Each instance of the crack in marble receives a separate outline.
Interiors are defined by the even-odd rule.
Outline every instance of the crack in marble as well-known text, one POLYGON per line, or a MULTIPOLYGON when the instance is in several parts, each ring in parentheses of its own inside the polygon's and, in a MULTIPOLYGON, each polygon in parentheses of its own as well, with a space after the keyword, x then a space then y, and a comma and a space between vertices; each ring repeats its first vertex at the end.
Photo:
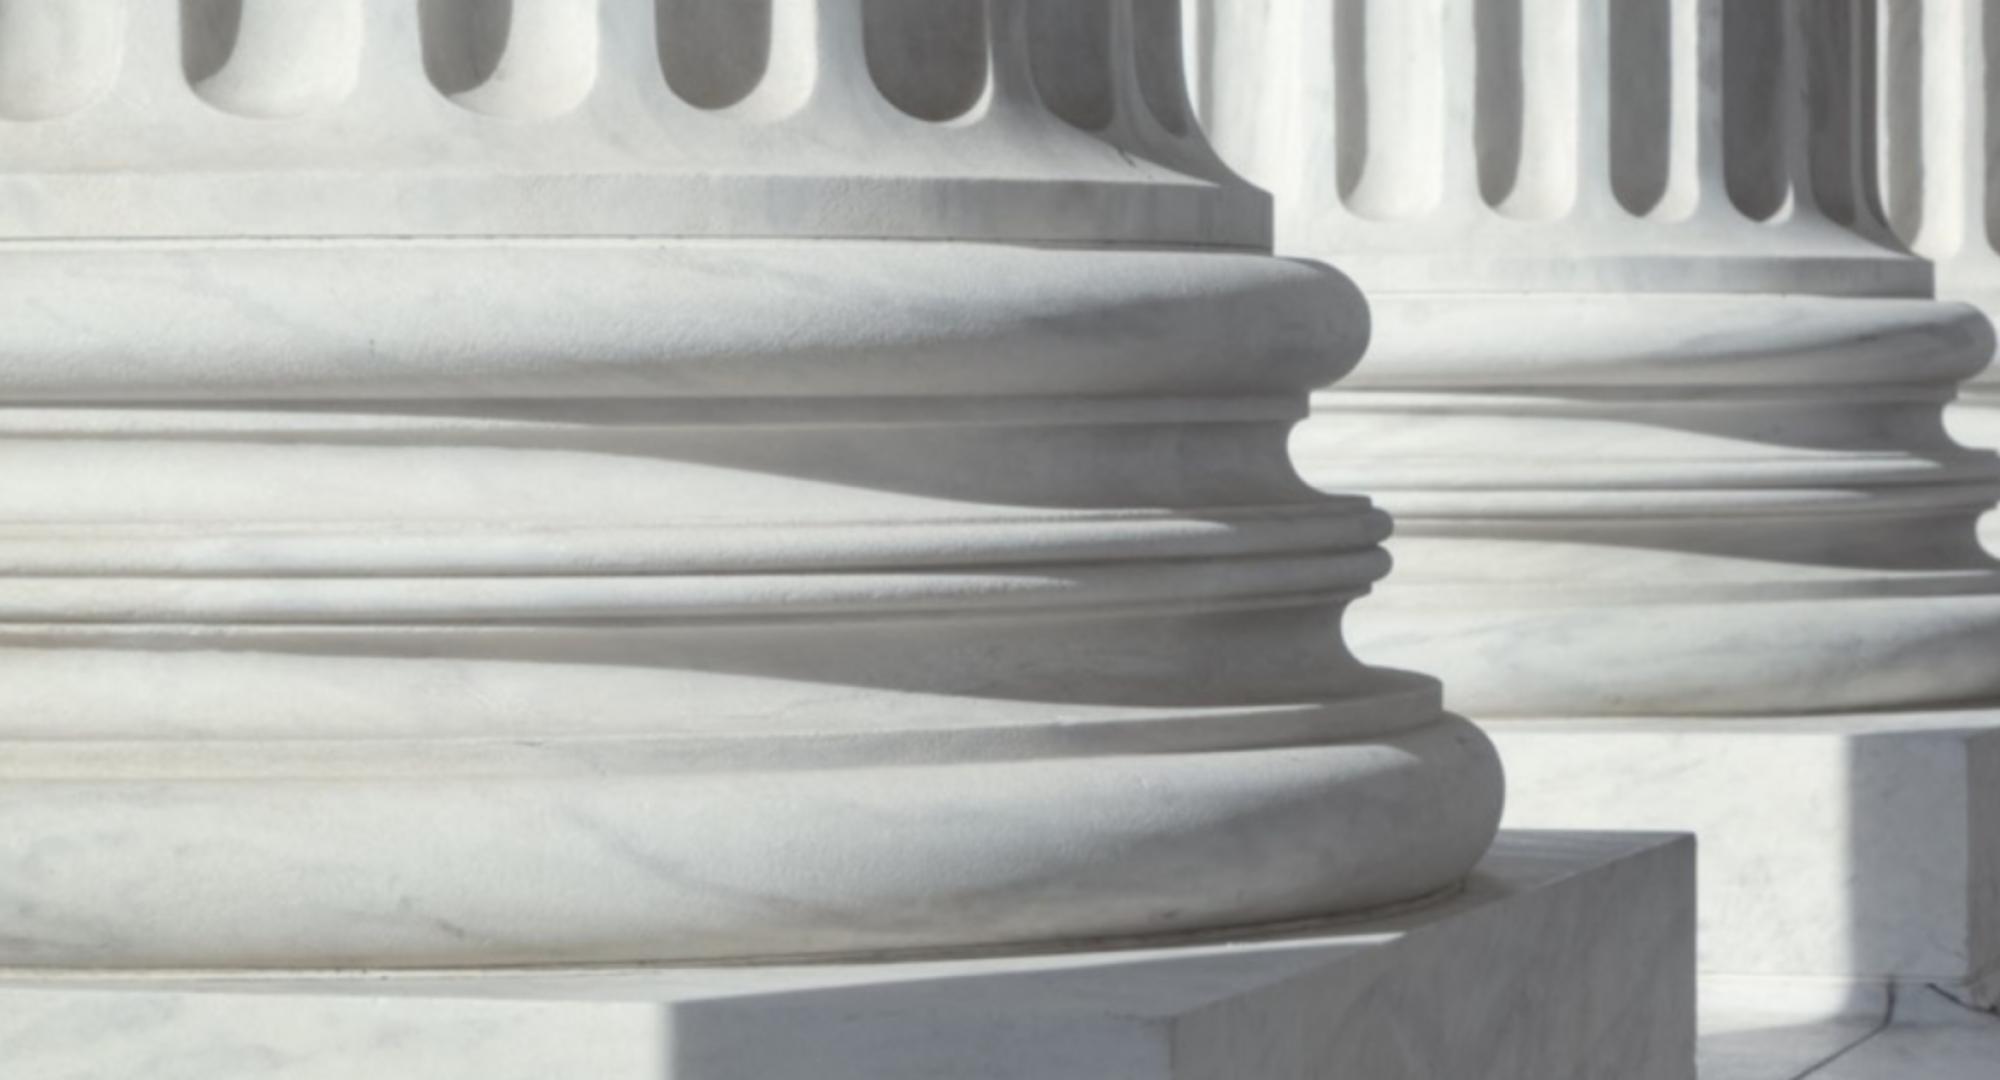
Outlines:
POLYGON ((1793 1080, 1804 1080, 1822 1072, 1840 1060, 1881 1035, 1891 1027, 1897 1013, 1898 993, 1895 983, 1889 983, 1885 989, 1885 999, 1881 1018, 1875 1026, 1860 1038, 1836 1051, 1800 1072, 1793 1080))

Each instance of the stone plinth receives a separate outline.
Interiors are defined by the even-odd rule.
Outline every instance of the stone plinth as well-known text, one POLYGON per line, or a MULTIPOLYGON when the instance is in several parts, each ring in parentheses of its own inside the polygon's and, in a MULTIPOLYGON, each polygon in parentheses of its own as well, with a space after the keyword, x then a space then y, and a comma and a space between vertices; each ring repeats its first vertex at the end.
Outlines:
POLYGON ((91 1080, 150 1080, 198 1072, 206 1080, 260 1080, 277 1070, 294 1080, 825 1080, 1290 1080, 1339 1075, 1381 1080, 1540 1080, 1560 1076, 1684 1080, 1693 1078, 1692 844, 1683 838, 1538 832, 1504 835, 1455 899, 1402 914, 1128 948, 1093 947, 1057 954, 795 967, 508 972, 455 975, 281 974, 234 980, 169 975, 0 986, 0 1056, 13 1074, 91 1080))
POLYGON ((1684 829, 1700 836, 1700 947, 1704 971, 1746 977, 1730 994, 1742 1002, 1773 1005, 1805 993, 1838 1014, 1847 1006, 1814 988, 1827 982, 1898 983, 1909 993, 1934 985, 1965 1001, 1993 1006, 2000 972, 2000 847, 1992 836, 2000 814, 2000 718, 1985 711, 1765 719, 1508 723, 1493 726, 1514 785, 1506 822, 1510 828, 1547 828, 1585 816, 1609 829, 1684 829))

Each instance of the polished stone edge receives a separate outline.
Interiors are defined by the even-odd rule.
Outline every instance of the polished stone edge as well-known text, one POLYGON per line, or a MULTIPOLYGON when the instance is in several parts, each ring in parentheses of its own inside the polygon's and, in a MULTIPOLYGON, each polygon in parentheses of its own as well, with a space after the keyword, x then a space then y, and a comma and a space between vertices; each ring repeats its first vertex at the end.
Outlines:
POLYGON ((938 762, 884 760, 855 767, 715 768, 699 775, 636 761, 582 769, 560 744, 536 771, 508 776, 458 772, 446 746, 427 756, 429 776, 310 772, 171 778, 117 772, 0 785, 1 964, 35 970, 389 968, 742 961, 797 956, 834 957, 1096 940, 1108 935, 1175 934, 1367 911, 1437 893, 1468 874, 1493 836, 1502 805, 1500 768, 1488 740, 1462 718, 1444 717, 1378 738, 1151 752, 1084 753, 1073 747, 1010 761, 938 762))
POLYGON ((1748 1000, 1787 987, 1830 1015, 1847 1010, 1839 1000, 1882 984, 1938 988, 1988 1006, 2000 996, 2000 706, 1942 711, 1862 713, 1787 718, 1504 721, 1487 724, 1511 776, 1505 828, 1671 829, 1695 832, 1700 842, 1701 969, 1705 979, 1747 977, 1748 1000))
POLYGON ((365 1076, 387 1080, 661 1080, 804 1080, 913 1080, 953 1074, 999 1080, 1239 1080, 1316 1075, 1522 1079, 1563 1076, 1687 1080, 1693 1076, 1693 844, 1687 837, 1543 832, 1503 835, 1460 894, 1435 905, 1372 919, 1174 946, 877 964, 377 973, 49 975, 0 979, 0 1061, 9 1077, 114 1080, 186 1075, 222 1080, 281 1074, 291 1080, 365 1076))

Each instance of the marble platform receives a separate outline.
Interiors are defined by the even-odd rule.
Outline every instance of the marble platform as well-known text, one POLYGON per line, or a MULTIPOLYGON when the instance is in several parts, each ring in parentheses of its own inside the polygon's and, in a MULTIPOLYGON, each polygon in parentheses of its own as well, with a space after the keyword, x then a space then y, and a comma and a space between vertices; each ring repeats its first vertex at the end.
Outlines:
MULTIPOLYGON (((1700 966, 1705 976, 1824 981, 1811 995, 1871 994, 1878 983, 1939 987, 1961 999, 1991 1005, 2000 961, 2000 709, 1782 719, 1495 723, 1490 725, 1510 771, 1509 828, 1669 829, 1695 832, 1700 842, 1700 966)), ((1799 1002, 1806 1009, 1845 1012, 1838 1001, 1799 1002)))
POLYGON ((1070 1080, 1303 1080, 1307 1077, 1684 1080, 1693 1076, 1693 843, 1686 837, 1524 831, 1503 836, 1459 896, 1396 914, 1170 943, 1047 954, 847 964, 395 974, 319 973, 8 976, 0 993, 0 1074, 12 1080, 570 1080, 1070 1080))
POLYGON ((1703 981, 1698 1059, 1700 1080, 1988 1080, 2000 1074, 2000 1017, 1968 1005, 1941 988, 1884 984, 1839 991, 1841 1010, 1830 1013, 1810 1002, 1811 989, 1801 984, 1775 994, 1752 980, 1710 979, 1703 981))

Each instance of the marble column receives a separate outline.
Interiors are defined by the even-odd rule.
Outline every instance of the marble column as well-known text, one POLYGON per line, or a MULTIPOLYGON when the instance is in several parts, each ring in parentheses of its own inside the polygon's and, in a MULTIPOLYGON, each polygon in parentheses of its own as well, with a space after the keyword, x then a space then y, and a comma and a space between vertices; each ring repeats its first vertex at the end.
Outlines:
POLYGON ((1341 612, 1386 571, 1386 518, 1361 498, 1322 498, 1286 461, 1308 387, 1336 378, 1362 351, 1367 309, 1339 273, 1269 255, 1267 198, 1222 168, 1191 122, 1170 5, 954 0, 0 0, 0 357, 0 568, 0 967, 23 970, 402 968, 842 956, 1164 934, 1356 912, 1450 892, 1489 846, 1501 805, 1491 744, 1442 708, 1434 680, 1363 666, 1343 646, 1341 612))
POLYGON ((1992 711, 1959 707, 2000 697, 2000 570, 1976 540, 1976 523, 2000 491, 1995 458, 1946 435, 1944 406, 1993 351, 1993 332, 1973 307, 1936 299, 1931 266, 1904 253, 1881 219, 1871 162, 1876 47, 1916 11, 1906 4, 1886 26, 1855 0, 1190 0, 1198 107, 1222 156, 1276 193, 1279 251, 1333 259, 1361 283, 1375 314, 1373 344, 1354 375, 1318 397, 1293 446, 1309 481, 1375 497, 1396 519, 1396 574, 1350 621, 1356 652, 1370 662, 1423 665, 1444 675, 1451 706, 1492 724, 1515 784, 1509 824, 1696 828, 1703 844, 1703 964, 1710 972, 1976 983, 2000 965, 1994 846, 1992 711))
POLYGON ((1848 227, 1867 195, 1856 135, 1867 106, 1848 56, 1860 34, 1844 3, 1551 0, 1295 3, 1213 5, 1215 65, 1205 81, 1211 132, 1231 160, 1278 192, 1280 249, 1333 257, 1361 283, 1376 311, 1374 340, 1359 372, 1319 398, 1295 445, 1304 473, 1323 487, 1370 492, 1398 521, 1396 582, 1354 617, 1356 646, 1381 663, 1426 661, 1445 675, 1456 706, 1483 716, 1686 715, 1893 707, 1957 701, 2000 693, 2000 577, 1972 541, 1972 523, 1996 498, 1994 458, 1953 445, 1937 423, 1944 400, 1983 362, 1992 337, 1975 310, 1931 299, 1929 269, 1848 227), (1236 71, 1256 63, 1281 74, 1260 82, 1236 71))
MULTIPOLYGON (((1876 17, 1882 26, 1876 40, 1876 171, 1883 221, 1911 250, 1936 266, 1938 293, 1974 304, 1991 319, 2000 317, 2000 177, 1994 174, 2000 139, 1991 117, 2000 101, 2000 8, 1980 0, 1876 0, 1876 17)), ((1990 365, 1964 385, 1946 420, 1955 436, 1969 445, 2000 448, 2000 373, 1990 365)), ((2000 514, 1989 514, 1982 534, 1988 551, 2000 552, 2000 514)))

